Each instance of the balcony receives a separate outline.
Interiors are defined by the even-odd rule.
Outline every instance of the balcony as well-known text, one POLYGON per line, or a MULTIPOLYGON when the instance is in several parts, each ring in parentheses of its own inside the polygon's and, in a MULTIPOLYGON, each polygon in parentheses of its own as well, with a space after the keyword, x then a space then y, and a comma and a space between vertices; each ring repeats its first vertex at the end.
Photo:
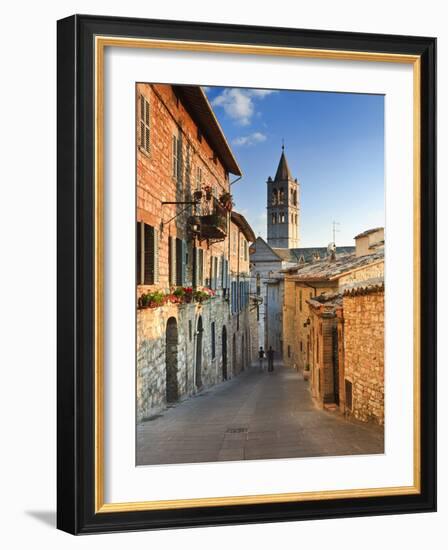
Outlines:
POLYGON ((200 238, 204 240, 222 240, 226 238, 227 234, 227 226, 228 210, 222 206, 218 200, 213 197, 213 206, 210 214, 201 216, 199 217, 200 233, 200 238))

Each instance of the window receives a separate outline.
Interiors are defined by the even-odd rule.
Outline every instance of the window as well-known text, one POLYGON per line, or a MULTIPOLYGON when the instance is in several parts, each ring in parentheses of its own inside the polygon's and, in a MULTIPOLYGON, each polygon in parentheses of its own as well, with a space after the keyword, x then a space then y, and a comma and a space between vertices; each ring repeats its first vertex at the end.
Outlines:
POLYGON ((157 229, 142 222, 137 222, 137 237, 136 242, 137 246, 136 255, 136 260, 137 284, 141 284, 150 285, 158 283, 159 279, 159 241, 157 229))
POLYGON ((173 237, 169 237, 168 243, 169 245, 169 285, 178 285, 180 286, 185 284, 186 277, 187 249, 186 242, 181 239, 173 237))
POLYGON ((168 239, 168 250, 169 272, 169 285, 176 285, 177 281, 176 280, 176 238, 169 236, 168 239))
POLYGON ((277 222, 277 215, 276 213, 272 213, 272 224, 276 224, 277 222))
POLYGON ((196 170, 196 189, 199 190, 201 189, 202 185, 202 168, 198 166, 196 170))
POLYGON ((285 198, 285 192, 283 188, 279 190, 279 194, 278 203, 280 204, 284 204, 285 198))
POLYGON ((188 322, 189 341, 191 342, 192 340, 192 322, 190 319, 188 322))
POLYGON ((300 342, 300 350, 302 353, 303 349, 303 344, 301 340, 300 342))
POLYGON ((212 322, 211 325, 211 351, 212 359, 215 359, 216 355, 216 348, 215 329, 215 322, 212 322))
POLYGON ((279 223, 285 223, 285 216, 284 212, 280 212, 279 215, 279 223))
POLYGON ((278 193, 276 189, 275 188, 272 192, 272 205, 276 206, 278 198, 278 193))
POLYGON ((233 314, 237 313, 238 309, 237 284, 235 281, 232 281, 231 286, 231 308, 232 314, 233 314))
POLYGON ((139 145, 145 152, 149 153, 150 149, 150 122, 149 103, 147 99, 142 96, 140 98, 140 134, 139 145))
POLYGON ((195 287, 203 285, 203 259, 204 257, 203 252, 204 252, 202 248, 196 248, 196 246, 193 250, 193 286, 195 287))
POLYGON ((257 273, 256 276, 256 294, 259 295, 261 294, 261 278, 260 273, 257 273))
POLYGON ((218 281, 218 257, 214 256, 211 256, 210 261, 210 287, 211 289, 215 290, 217 289, 218 281))
POLYGON ((179 185, 182 185, 182 134, 179 129, 178 135, 172 135, 172 174, 173 178, 175 178, 179 185))

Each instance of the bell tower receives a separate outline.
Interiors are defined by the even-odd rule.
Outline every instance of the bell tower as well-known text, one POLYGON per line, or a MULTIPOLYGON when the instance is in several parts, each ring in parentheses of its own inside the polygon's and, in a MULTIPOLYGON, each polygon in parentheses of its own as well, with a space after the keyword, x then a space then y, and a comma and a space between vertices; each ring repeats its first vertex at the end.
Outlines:
POLYGON ((267 181, 267 240, 269 245, 274 248, 299 248, 299 183, 297 179, 292 177, 287 161, 284 150, 284 145, 282 145, 282 152, 274 180, 270 176, 267 181))

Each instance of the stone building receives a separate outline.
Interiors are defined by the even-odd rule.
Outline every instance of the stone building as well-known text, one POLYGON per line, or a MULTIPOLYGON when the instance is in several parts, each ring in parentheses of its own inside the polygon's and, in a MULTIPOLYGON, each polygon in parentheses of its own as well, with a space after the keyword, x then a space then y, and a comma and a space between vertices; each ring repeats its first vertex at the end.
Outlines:
POLYGON ((138 84, 136 97, 137 181, 136 267, 137 299, 137 420, 149 417, 167 405, 237 374, 246 363, 244 358, 248 353, 248 331, 249 245, 254 236, 244 217, 233 212, 230 191, 230 174, 241 175, 241 171, 206 97, 200 87, 138 84))
POLYGON ((343 375, 342 368, 340 368, 339 347, 342 343, 337 314, 342 305, 342 297, 337 293, 323 293, 308 300, 310 316, 310 384, 312 395, 321 406, 328 405, 339 405, 340 380, 343 375))
POLYGON ((358 419, 382 424, 384 419, 384 234, 381 228, 362 233, 355 238, 356 246, 353 253, 333 254, 322 260, 301 264, 284 270, 284 302, 283 311, 284 361, 286 365, 302 370, 309 376, 311 393, 320 406, 338 407, 341 411, 358 419), (371 236, 371 245, 366 245, 366 239, 371 236))
POLYGON ((270 246, 274 248, 296 248, 299 244, 299 227, 300 215, 299 196, 300 190, 297 178, 293 178, 290 171, 284 151, 284 146, 282 146, 282 152, 278 167, 273 180, 270 176, 267 181, 267 241, 270 246))

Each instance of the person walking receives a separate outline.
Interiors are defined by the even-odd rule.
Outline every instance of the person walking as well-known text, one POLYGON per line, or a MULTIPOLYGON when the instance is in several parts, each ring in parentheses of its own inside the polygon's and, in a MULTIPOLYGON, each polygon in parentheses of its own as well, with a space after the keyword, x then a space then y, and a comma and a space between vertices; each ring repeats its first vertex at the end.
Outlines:
POLYGON ((260 346, 258 354, 259 358, 259 361, 260 371, 263 371, 264 369, 264 363, 265 353, 263 347, 264 346, 260 346))
POLYGON ((270 345, 267 353, 268 361, 268 372, 273 372, 274 368, 274 351, 270 345))

